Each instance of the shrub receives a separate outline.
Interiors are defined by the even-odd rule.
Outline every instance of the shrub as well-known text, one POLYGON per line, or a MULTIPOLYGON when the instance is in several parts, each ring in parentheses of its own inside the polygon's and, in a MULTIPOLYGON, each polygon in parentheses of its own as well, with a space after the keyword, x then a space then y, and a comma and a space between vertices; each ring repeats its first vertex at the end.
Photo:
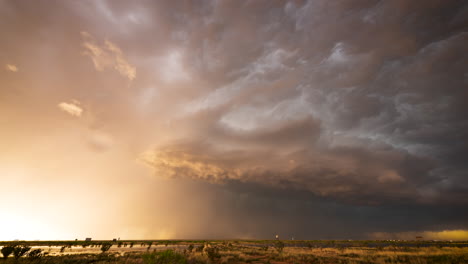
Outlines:
POLYGON ((181 254, 169 249, 164 251, 159 252, 155 252, 144 254, 142 255, 144 264, 187 264, 187 259, 181 254))
POLYGON ((60 250, 61 253, 63 253, 67 246, 62 246, 60 250))
POLYGON ((41 258, 46 255, 47 255, 47 251, 46 253, 43 253, 41 249, 36 249, 31 251, 30 251, 28 255, 28 258, 32 260, 37 260, 41 258))
POLYGON ((105 253, 106 252, 111 248, 112 244, 113 243, 106 242, 108 243, 102 243, 101 249, 102 253, 105 253))
POLYGON ((221 256, 219 252, 219 248, 215 246, 211 247, 211 246, 207 247, 205 249, 207 255, 210 260, 211 261, 213 262, 221 258, 221 256))
POLYGON ((275 245, 275 249, 279 252, 277 253, 281 253, 283 251, 285 244, 281 241, 277 240, 279 241, 276 241, 274 247, 275 245))
POLYGON ((201 245, 196 248, 197 253, 198 252, 203 252, 204 246, 205 248, 204 244, 201 245))
POLYGON ((1 249, 1 253, 2 253, 4 259, 8 258, 8 256, 12 254, 14 249, 14 246, 5 246, 1 249))
POLYGON ((31 248, 31 247, 24 245, 15 245, 13 249, 13 254, 16 260, 17 259, 21 257, 27 253, 31 248))
POLYGON ((190 253, 191 253, 194 248, 194 245, 192 244, 190 244, 187 249, 190 253))

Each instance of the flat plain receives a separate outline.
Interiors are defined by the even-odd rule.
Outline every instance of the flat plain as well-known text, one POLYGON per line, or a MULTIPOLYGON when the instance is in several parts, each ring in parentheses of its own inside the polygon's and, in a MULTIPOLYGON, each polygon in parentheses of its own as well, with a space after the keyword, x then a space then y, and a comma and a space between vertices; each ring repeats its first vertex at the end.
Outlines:
POLYGON ((3 256, 3 263, 7 264, 32 263, 36 264, 75 263, 119 263, 166 264, 173 263, 177 264, 204 263, 211 264, 264 263, 276 264, 293 263, 351 264, 382 263, 412 263, 416 264, 445 263, 455 264, 462 263, 468 263, 468 241, 449 242, 445 241, 360 241, 338 240, 316 240, 312 241, 290 240, 130 240, 108 241, 8 241, 0 242, 1 252, 3 256))

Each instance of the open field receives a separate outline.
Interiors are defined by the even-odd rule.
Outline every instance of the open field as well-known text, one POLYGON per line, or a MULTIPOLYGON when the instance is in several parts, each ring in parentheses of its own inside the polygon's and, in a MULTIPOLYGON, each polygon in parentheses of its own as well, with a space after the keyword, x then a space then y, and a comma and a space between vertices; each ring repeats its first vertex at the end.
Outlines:
POLYGON ((128 264, 137 263, 148 264, 155 263, 159 264, 170 263, 227 263, 269 263, 273 264, 292 263, 338 263, 342 264, 389 263, 468 263, 468 241, 461 242, 407 241, 286 241, 264 240, 212 240, 208 241, 194 240, 137 240, 122 240, 118 241, 28 241, 0 242, 4 255, 11 251, 8 258, 4 259, 2 263, 38 263, 123 263, 128 264))

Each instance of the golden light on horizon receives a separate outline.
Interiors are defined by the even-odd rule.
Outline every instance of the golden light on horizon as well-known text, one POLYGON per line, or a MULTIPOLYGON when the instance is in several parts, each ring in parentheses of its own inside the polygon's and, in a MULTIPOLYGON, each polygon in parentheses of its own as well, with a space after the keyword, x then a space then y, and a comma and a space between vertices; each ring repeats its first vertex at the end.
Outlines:
POLYGON ((52 226, 38 219, 37 215, 33 214, 29 214, 24 212, 24 208, 20 207, 15 211, 10 209, 8 212, 4 212, 0 211, 0 225, 2 228, 0 237, 0 241, 27 240, 38 240, 46 238, 56 240, 64 239, 67 238, 52 226))

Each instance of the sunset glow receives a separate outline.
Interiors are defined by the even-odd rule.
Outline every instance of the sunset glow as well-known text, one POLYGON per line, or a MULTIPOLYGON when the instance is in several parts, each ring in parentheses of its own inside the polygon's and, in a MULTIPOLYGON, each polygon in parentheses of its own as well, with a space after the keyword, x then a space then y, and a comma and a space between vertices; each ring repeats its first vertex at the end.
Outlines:
POLYGON ((144 1, 104 0, 89 1, 0 0, 0 204, 0 240, 73 240, 88 237, 95 239, 274 239, 276 234, 286 239, 401 239, 468 240, 468 40, 468 3, 463 1, 351 0, 227 1, 144 1))

